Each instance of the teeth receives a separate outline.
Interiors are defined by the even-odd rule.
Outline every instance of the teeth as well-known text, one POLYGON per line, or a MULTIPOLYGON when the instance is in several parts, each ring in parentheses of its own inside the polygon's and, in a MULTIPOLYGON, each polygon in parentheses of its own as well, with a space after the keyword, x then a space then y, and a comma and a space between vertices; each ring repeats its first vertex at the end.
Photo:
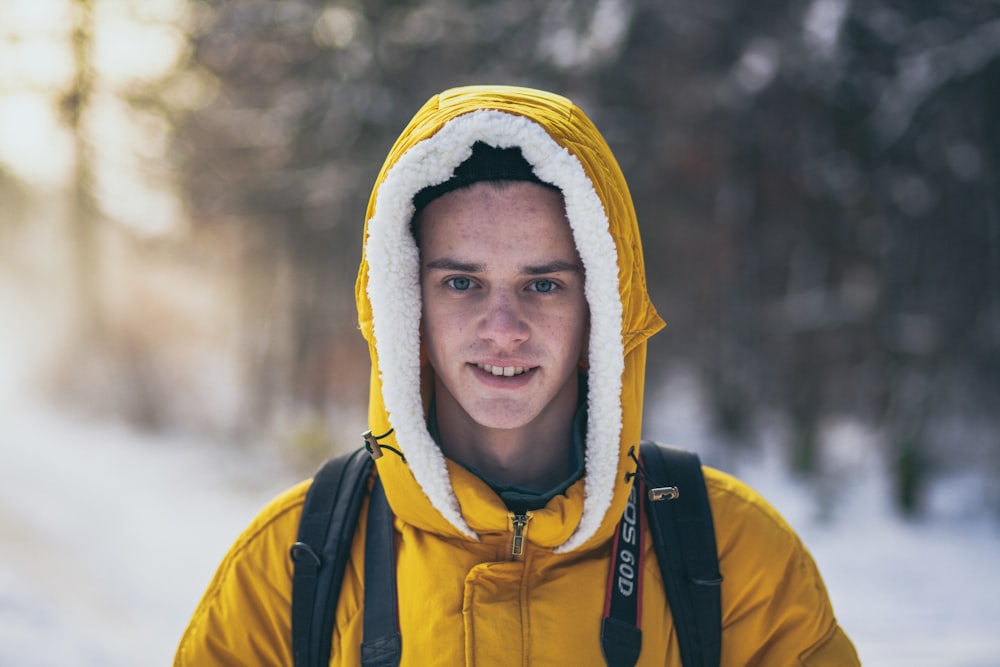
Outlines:
POLYGON ((493 366, 486 364, 480 364, 477 366, 486 372, 498 377, 502 376, 507 377, 511 377, 522 374, 528 370, 524 367, 506 366, 507 367, 493 366))

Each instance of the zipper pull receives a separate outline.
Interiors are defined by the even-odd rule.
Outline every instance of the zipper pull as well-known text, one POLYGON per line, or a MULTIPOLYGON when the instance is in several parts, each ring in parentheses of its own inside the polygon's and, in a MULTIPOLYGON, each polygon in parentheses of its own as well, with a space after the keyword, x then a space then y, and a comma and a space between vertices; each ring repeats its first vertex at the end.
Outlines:
POLYGON ((524 514, 515 514, 512 518, 513 529, 512 558, 517 561, 523 554, 523 547, 524 537, 528 521, 532 518, 529 512, 524 514))

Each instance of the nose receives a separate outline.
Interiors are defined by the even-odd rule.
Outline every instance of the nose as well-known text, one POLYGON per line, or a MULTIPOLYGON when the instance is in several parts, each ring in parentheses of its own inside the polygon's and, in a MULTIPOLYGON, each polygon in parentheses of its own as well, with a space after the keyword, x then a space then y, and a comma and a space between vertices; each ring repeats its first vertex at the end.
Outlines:
POLYGON ((529 336, 529 328, 523 316, 522 308, 516 296, 507 290, 496 290, 490 294, 485 303, 485 310, 478 325, 478 334, 480 338, 491 341, 501 348, 517 345, 524 342, 529 336))

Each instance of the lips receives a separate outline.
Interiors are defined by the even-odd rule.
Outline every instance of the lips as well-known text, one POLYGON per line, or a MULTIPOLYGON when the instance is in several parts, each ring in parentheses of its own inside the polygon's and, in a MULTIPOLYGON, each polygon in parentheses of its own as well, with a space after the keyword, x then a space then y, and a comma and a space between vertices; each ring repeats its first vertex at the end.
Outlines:
POLYGON ((517 366, 495 366, 487 364, 476 364, 476 366, 487 373, 497 377, 512 377, 524 374, 524 373, 532 369, 527 367, 517 366))

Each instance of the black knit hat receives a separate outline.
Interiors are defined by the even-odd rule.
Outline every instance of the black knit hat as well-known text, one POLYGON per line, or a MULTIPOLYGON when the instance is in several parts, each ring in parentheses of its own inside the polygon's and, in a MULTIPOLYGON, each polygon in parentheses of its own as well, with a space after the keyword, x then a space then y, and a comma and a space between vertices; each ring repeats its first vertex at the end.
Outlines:
POLYGON ((481 181, 527 181, 554 188, 554 186, 541 180, 535 175, 532 167, 523 156, 520 147, 498 148, 477 140, 472 146, 472 154, 455 169, 451 178, 441 183, 423 188, 412 198, 417 213, 433 200, 443 195, 481 181))

